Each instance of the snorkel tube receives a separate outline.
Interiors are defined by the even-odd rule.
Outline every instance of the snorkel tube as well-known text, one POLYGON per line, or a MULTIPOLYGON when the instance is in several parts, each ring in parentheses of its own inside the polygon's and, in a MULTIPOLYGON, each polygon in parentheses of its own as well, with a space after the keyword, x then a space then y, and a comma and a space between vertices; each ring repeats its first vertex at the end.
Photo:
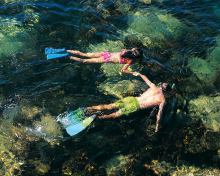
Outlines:
POLYGON ((173 90, 175 86, 175 83, 173 83, 171 87, 172 89, 173 90))

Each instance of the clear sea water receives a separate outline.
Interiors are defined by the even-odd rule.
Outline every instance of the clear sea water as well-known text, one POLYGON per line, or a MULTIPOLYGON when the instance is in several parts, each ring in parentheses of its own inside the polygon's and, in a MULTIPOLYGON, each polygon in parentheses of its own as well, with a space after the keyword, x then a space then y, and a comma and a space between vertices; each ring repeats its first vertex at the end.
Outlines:
POLYGON ((220 121, 218 120, 220 104, 219 93, 220 83, 219 79, 220 71, 219 67, 220 41, 220 2, 216 0, 105 0, 89 1, 74 0, 1 0, 0 5, 0 170, 0 175, 120 175, 206 175, 211 174, 220 176, 220 148, 219 141, 220 121), (94 105, 111 103, 120 98, 127 96, 137 96, 142 93, 148 88, 140 78, 120 73, 122 65, 118 64, 84 64, 65 58, 61 59, 47 60, 44 51, 46 47, 71 49, 86 52, 106 51, 117 52, 133 46, 137 46, 143 49, 145 54, 142 62, 133 64, 129 69, 143 73, 155 84, 164 81, 175 83, 175 89, 167 97, 167 102, 158 134, 154 132, 156 115, 149 110, 144 110, 128 116, 115 119, 95 120, 90 127, 75 136, 70 137, 60 124, 56 122, 56 116, 66 111, 94 105))

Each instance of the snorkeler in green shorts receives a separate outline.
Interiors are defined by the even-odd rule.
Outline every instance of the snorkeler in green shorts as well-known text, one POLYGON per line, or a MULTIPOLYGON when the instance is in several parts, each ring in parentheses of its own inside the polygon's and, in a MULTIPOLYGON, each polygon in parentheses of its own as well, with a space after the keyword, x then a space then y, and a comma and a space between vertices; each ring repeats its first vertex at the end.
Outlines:
POLYGON ((141 74, 137 72, 136 71, 133 75, 137 76, 141 76, 142 78, 146 83, 149 87, 150 88, 141 95, 142 96, 136 97, 127 97, 119 100, 113 103, 105 105, 101 105, 89 107, 87 107, 87 110, 107 110, 118 109, 117 111, 111 114, 98 116, 98 118, 102 119, 103 118, 114 118, 119 117, 122 115, 127 115, 134 112, 140 110, 138 109, 143 109, 152 108, 157 105, 159 106, 159 110, 157 116, 156 127, 155 132, 159 131, 158 130, 159 122, 165 101, 164 92, 172 90, 171 86, 167 83, 163 83, 158 87, 149 80, 146 76, 141 74))

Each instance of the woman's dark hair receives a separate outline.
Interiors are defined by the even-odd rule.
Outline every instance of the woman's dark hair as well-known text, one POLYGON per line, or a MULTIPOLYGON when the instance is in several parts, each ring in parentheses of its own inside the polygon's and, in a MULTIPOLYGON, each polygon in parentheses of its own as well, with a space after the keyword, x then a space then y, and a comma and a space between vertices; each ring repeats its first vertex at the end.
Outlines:
POLYGON ((121 57, 124 58, 138 59, 142 58, 143 54, 143 51, 142 50, 138 48, 134 48, 134 50, 132 51, 128 51, 124 53, 121 57))

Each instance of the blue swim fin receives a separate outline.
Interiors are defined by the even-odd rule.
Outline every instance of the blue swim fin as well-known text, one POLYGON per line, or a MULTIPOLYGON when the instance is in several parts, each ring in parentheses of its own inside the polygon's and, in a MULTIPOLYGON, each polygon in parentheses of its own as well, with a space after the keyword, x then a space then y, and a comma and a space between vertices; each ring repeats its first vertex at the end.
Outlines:
POLYGON ((75 135, 79 133, 92 123, 92 122, 96 117, 95 113, 94 115, 91 116, 78 123, 72 125, 67 127, 66 129, 67 133, 71 136, 75 135))
POLYGON ((68 56, 70 54, 66 53, 64 54, 49 54, 47 55, 47 59, 56 59, 68 56))
POLYGON ((45 54, 53 54, 57 53, 66 52, 66 49, 64 48, 60 49, 46 48, 45 49, 45 54))
POLYGON ((77 110, 73 111, 67 111, 57 116, 57 121, 59 121, 66 130, 68 134, 72 136, 79 133, 92 123, 92 122, 97 116, 95 114, 87 118, 85 112, 86 108, 78 108, 77 110))
POLYGON ((86 118, 85 112, 86 108, 78 108, 77 110, 71 111, 67 111, 57 116, 57 121, 58 121, 62 124, 64 128, 66 128, 74 124, 78 123, 82 121, 86 118))

